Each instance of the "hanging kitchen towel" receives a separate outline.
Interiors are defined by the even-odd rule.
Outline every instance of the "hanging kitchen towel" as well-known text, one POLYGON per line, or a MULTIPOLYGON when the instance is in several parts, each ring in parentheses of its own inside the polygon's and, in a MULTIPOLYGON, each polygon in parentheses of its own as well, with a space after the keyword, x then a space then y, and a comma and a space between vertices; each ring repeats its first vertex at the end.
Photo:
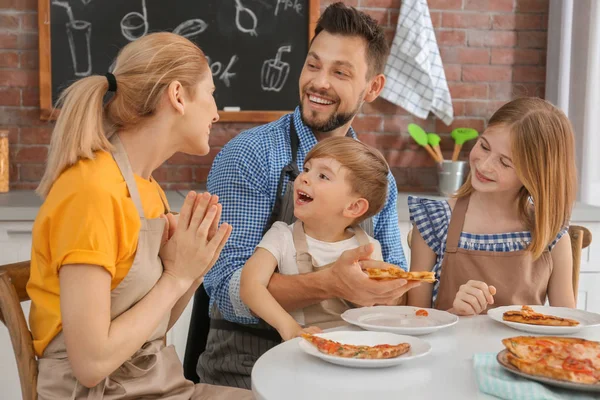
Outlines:
POLYGON ((426 0, 403 0, 401 5, 400 14, 395 35, 385 69, 385 73, 387 80, 381 96, 391 102, 400 106, 417 117, 425 119, 431 111, 447 125, 453 121, 453 109, 450 95, 426 0))

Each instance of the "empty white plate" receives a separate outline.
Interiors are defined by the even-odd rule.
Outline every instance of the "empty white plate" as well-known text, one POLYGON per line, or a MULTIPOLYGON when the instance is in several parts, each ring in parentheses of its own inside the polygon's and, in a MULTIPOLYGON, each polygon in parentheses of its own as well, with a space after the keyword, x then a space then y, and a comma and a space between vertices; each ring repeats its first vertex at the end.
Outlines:
POLYGON ((408 343, 412 346, 408 352, 398 357, 386 359, 367 359, 347 358, 325 354, 320 352, 315 346, 304 339, 300 338, 299 346, 302 350, 311 355, 331 363, 347 367, 364 368, 378 368, 394 366, 425 355, 431 351, 431 347, 427 342, 415 337, 399 335, 383 332, 357 331, 334 331, 315 335, 344 344, 376 346, 375 345, 383 344, 396 345, 402 343, 408 343))
POLYGON ((395 333, 410 335, 421 335, 428 334, 443 328, 451 326, 457 323, 459 319, 456 315, 440 310, 407 306, 375 306, 371 307, 356 308, 348 310, 341 315, 344 320, 349 323, 371 331, 375 331, 395 333), (416 315, 416 310, 423 310, 427 311, 428 316, 420 316, 416 315))
POLYGON ((510 327, 521 331, 538 334, 546 334, 550 335, 565 334, 570 334, 575 333, 585 328, 595 326, 600 326, 600 315, 583 310, 559 307, 541 306, 529 306, 536 312, 548 315, 559 317, 572 319, 578 321, 580 325, 574 326, 556 326, 536 325, 506 321, 503 320, 503 313, 507 311, 518 311, 522 309, 521 305, 498 307, 487 311, 487 315, 494 320, 504 324, 510 327))

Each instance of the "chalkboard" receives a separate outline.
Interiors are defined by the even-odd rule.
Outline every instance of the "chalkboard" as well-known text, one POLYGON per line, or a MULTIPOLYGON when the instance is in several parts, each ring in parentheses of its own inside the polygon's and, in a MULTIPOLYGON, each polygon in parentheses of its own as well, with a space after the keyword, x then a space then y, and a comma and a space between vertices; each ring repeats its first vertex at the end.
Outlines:
POLYGON ((66 0, 40 0, 39 18, 40 32, 40 96, 43 119, 56 118, 55 104, 62 90, 75 80, 93 74, 104 74, 112 69, 119 50, 129 42, 152 32, 167 31, 177 33, 190 39, 204 51, 208 58, 216 87, 215 97, 219 110, 235 109, 240 111, 220 112, 222 121, 248 121, 255 122, 270 121, 294 109, 299 102, 298 81, 319 14, 319 0, 66 0))

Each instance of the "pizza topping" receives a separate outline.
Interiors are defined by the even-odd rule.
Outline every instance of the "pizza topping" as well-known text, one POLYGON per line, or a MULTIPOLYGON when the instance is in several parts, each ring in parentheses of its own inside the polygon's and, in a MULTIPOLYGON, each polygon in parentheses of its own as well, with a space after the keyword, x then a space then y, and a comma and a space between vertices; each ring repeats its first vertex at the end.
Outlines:
POLYGON ((553 346, 553 343, 547 340, 542 339, 540 340, 536 340, 536 344, 540 346, 546 347, 550 347, 553 346))
POLYGON ((579 325, 578 321, 571 319, 554 316, 535 312, 530 306, 522 306, 522 310, 508 311, 504 312, 503 316, 503 320, 512 322, 536 325, 565 326, 574 326, 579 325))
POLYGON ((344 344, 313 335, 309 334, 302 334, 302 337, 315 346, 321 352, 326 354, 349 358, 372 359, 379 359, 394 358, 406 353, 410 350, 410 343, 401 343, 396 345, 382 344, 374 346, 361 346, 344 344))
POLYGON ((593 374, 594 372, 591 360, 587 359, 583 360, 578 360, 572 357, 568 357, 563 363, 563 368, 567 370, 573 371, 579 373, 589 374, 593 374))
POLYGON ((570 338, 546 336, 544 337, 520 336, 506 339, 502 341, 509 352, 507 356, 508 361, 520 370, 528 374, 548 377, 554 379, 587 384, 600 384, 600 342, 576 338, 570 338))

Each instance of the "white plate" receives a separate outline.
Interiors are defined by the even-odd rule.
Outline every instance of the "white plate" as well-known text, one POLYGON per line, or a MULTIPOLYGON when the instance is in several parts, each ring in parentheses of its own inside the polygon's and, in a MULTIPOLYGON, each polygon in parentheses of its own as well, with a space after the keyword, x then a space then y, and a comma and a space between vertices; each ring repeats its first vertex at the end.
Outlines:
POLYGON ((347 322, 367 330, 374 331, 397 333, 411 335, 424 335, 453 325, 457 323, 459 319, 456 315, 440 310, 425 308, 428 313, 428 317, 417 316, 415 312, 422 308, 406 306, 376 306, 372 307, 367 307, 351 309, 345 312, 340 316, 347 322))
POLYGON ((431 346, 426 342, 418 338, 383 332, 355 331, 336 331, 326 333, 316 334, 318 336, 344 344, 363 345, 374 346, 380 344, 387 344, 394 345, 402 343, 408 343, 412 346, 408 352, 396 358, 384 359, 367 359, 345 358, 322 353, 313 345, 304 339, 300 338, 299 346, 302 350, 311 355, 319 358, 331 363, 347 367, 364 368, 374 368, 391 367, 428 354, 431 350, 431 346))
POLYGON ((505 369, 517 375, 549 385, 557 387, 581 391, 596 392, 600 392, 600 384, 588 384, 569 382, 542 376, 538 376, 526 373, 521 371, 510 363, 507 358, 508 350, 504 348, 497 356, 498 363, 505 369))
POLYGON ((551 335, 568 334, 576 333, 585 328, 595 326, 600 326, 600 315, 582 310, 559 307, 541 306, 530 306, 534 311, 549 315, 576 320, 581 324, 574 326, 553 326, 535 325, 505 321, 503 319, 503 313, 507 311, 517 311, 522 309, 522 305, 515 305, 511 306, 505 306, 492 309, 487 312, 487 315, 494 320, 521 331, 537 334, 547 334, 551 335))

